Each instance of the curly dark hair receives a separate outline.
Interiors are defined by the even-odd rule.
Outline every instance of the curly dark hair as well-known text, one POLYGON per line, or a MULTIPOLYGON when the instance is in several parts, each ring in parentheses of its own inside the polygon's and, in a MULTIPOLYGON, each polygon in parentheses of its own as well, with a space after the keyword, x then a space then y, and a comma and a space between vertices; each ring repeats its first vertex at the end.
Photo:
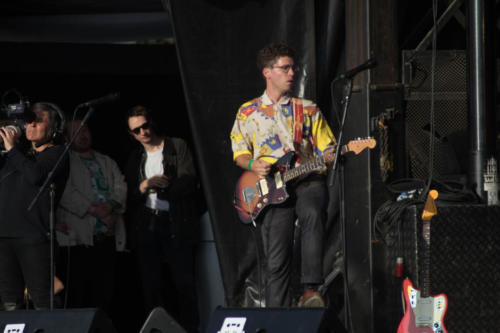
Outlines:
POLYGON ((287 57, 294 58, 295 52, 292 48, 290 48, 287 44, 283 42, 277 43, 271 43, 262 48, 257 54, 257 67, 261 70, 267 67, 270 67, 274 65, 279 57, 287 57))

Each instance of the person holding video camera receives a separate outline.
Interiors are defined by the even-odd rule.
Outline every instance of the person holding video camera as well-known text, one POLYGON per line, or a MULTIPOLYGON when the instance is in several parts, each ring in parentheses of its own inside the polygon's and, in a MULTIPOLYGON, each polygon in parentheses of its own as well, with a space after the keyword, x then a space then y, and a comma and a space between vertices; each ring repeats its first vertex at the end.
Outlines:
MULTIPOLYGON (((29 212, 28 207, 36 195, 64 149, 59 143, 64 125, 64 117, 61 110, 53 103, 36 103, 29 112, 31 116, 26 120, 25 141, 20 129, 12 126, 0 127, 0 137, 3 143, 5 153, 0 158, 0 298, 6 311, 20 309, 24 303, 24 289, 27 288, 35 309, 50 309, 50 240, 49 223, 50 205, 49 188, 45 190, 29 212), (23 141, 29 146, 24 148, 23 141)), ((54 175, 53 182, 55 186, 55 203, 61 197, 69 170, 68 159, 64 159, 54 175)))

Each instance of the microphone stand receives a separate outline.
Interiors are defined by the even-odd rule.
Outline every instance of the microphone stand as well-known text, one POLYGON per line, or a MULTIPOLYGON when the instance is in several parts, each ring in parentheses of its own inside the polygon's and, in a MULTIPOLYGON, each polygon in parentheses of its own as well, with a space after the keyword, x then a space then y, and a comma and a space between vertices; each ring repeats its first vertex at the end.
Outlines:
POLYGON ((348 291, 347 264, 347 249, 345 240, 346 236, 344 179, 343 165, 341 165, 339 170, 338 166, 340 157, 340 153, 338 147, 342 147, 342 142, 344 126, 352 92, 353 79, 358 73, 374 67, 378 64, 376 58, 370 58, 364 63, 348 71, 343 73, 334 79, 331 84, 331 102, 334 103, 333 88, 335 83, 340 80, 347 80, 343 87, 343 97, 341 101, 342 107, 342 116, 340 122, 338 138, 337 137, 337 152, 335 153, 332 168, 328 177, 328 186, 333 187, 338 171, 339 175, 338 179, 340 184, 339 191, 339 197, 340 205, 339 213, 341 233, 342 259, 341 261, 342 269, 337 268, 338 259, 334 264, 333 270, 325 279, 325 283, 319 288, 326 288, 335 278, 339 274, 343 271, 344 293, 344 308, 345 306, 344 317, 347 331, 349 330, 350 322, 350 305, 348 291))
MULTIPOLYGON (((333 271, 325 278, 325 287, 332 282, 338 274, 343 273, 344 295, 344 321, 347 331, 349 330, 349 324, 350 308, 348 298, 348 284, 347 273, 346 246, 345 242, 346 236, 345 206, 344 191, 344 183, 343 179, 344 175, 343 168, 343 164, 340 163, 340 169, 339 166, 340 152, 338 147, 342 147, 343 132, 347 113, 350 102, 350 98, 352 93, 352 89, 353 81, 352 77, 346 77, 342 75, 331 82, 332 90, 335 83, 339 80, 346 80, 343 89, 343 96, 341 101, 342 109, 342 113, 337 141, 337 149, 329 176, 328 183, 328 187, 333 187, 338 172, 339 176, 339 199, 340 203, 339 212, 341 239, 342 255, 342 259, 339 264, 343 268, 333 267, 333 271)), ((332 106, 334 102, 333 99, 333 91, 332 94, 332 106)), ((334 264, 336 267, 338 260, 334 264)))
MULTIPOLYGON (((55 214, 55 184, 52 182, 56 171, 68 153, 69 149, 81 130, 88 120, 94 111, 93 105, 88 105, 88 110, 77 129, 73 134, 69 142, 65 146, 64 150, 48 174, 44 182, 40 188, 37 194, 29 205, 27 210, 30 211, 34 206, 45 189, 50 185, 49 195, 50 197, 49 224, 50 257, 50 311, 54 310, 54 275, 55 271, 54 262, 54 236, 55 214)), ((80 105, 75 109, 77 110, 83 105, 80 105)))
MULTIPOLYGON (((344 86, 344 93, 343 98, 341 102, 342 106, 342 116, 340 124, 338 137, 337 140, 337 147, 341 147, 344 127, 346 117, 352 91, 352 78, 346 78, 347 82, 344 86)), ((328 186, 331 187, 334 185, 337 168, 339 159, 341 154, 337 151, 335 155, 334 154, 334 159, 331 171, 329 177, 328 186)), ((333 88, 334 83, 340 79, 342 79, 342 77, 336 79, 331 83, 333 88)), ((332 103, 334 102, 332 99, 332 103)))
MULTIPOLYGON (((341 102, 342 106, 342 118, 340 124, 339 133, 337 143, 337 147, 341 147, 344 126, 351 95, 352 91, 353 78, 359 73, 368 69, 375 67, 377 64, 376 58, 370 58, 362 64, 348 71, 343 73, 333 80, 331 84, 332 96, 332 106, 334 102, 333 97, 333 87, 335 83, 339 80, 347 80, 347 83, 344 85, 343 98, 341 102)), ((329 177, 328 186, 333 187, 336 172, 340 154, 338 151, 335 155, 331 173, 329 177)))

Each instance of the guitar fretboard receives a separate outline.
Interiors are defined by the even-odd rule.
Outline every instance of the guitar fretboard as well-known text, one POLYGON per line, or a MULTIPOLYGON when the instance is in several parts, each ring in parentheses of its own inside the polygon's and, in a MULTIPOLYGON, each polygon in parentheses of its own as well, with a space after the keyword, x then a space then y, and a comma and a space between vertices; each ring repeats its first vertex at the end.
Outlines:
MULTIPOLYGON (((283 175, 283 181, 287 182, 307 173, 317 171, 323 169, 325 166, 325 160, 323 155, 318 157, 317 157, 312 160, 305 163, 290 170, 285 171, 283 175)), ((343 145, 341 148, 341 155, 342 155, 349 151, 348 145, 343 145)))
POLYGON ((421 289, 421 293, 422 297, 429 297, 431 293, 431 280, 430 275, 431 259, 430 250, 431 252, 430 245, 430 221, 423 220, 422 229, 423 245, 422 260, 422 273, 421 280, 422 284, 421 289))
POLYGON ((325 165, 325 161, 323 156, 320 156, 308 162, 285 172, 284 171, 283 178, 285 182, 287 182, 300 176, 304 174, 322 169, 325 165))

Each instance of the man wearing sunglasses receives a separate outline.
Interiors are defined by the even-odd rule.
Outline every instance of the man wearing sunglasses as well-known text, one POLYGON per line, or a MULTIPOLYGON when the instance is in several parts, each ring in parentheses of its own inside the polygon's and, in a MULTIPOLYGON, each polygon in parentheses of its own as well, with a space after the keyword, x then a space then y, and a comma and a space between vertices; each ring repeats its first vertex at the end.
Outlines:
MULTIPOLYGON (((326 121, 318 108, 313 102, 300 98, 294 98, 289 94, 297 71, 294 61, 294 51, 284 43, 272 43, 260 50, 257 56, 257 64, 267 85, 263 95, 243 104, 238 110, 231 134, 233 157, 237 165, 243 169, 252 171, 261 178, 265 177, 270 173, 272 164, 289 152, 294 151, 303 163, 314 157, 324 156, 326 162, 331 162, 334 156, 333 151, 335 139, 326 121)), ((296 216, 299 220, 301 243, 301 281, 305 289, 298 305, 311 307, 324 306, 324 302, 318 288, 323 280, 322 268, 323 232, 328 196, 323 173, 312 173, 305 179, 286 187, 291 197, 281 205, 271 206, 256 221, 261 231, 265 259, 265 299, 267 307, 291 307, 292 297, 290 292, 294 230, 296 216)))
POLYGON ((126 168, 125 175, 128 186, 127 217, 128 227, 133 233, 130 238, 131 244, 135 249, 143 291, 145 310, 149 312, 155 307, 161 306, 167 309, 188 332, 198 332, 198 316, 194 274, 194 245, 198 235, 197 231, 198 217, 194 198, 197 188, 197 179, 192 157, 187 145, 182 139, 168 137, 161 134, 153 122, 151 110, 142 106, 137 106, 129 110, 127 121, 129 133, 141 146, 130 155, 126 168), (164 295, 164 291, 170 289, 165 285, 171 279, 176 296, 171 294, 168 303, 164 295), (165 276, 165 271, 170 277, 165 276))

